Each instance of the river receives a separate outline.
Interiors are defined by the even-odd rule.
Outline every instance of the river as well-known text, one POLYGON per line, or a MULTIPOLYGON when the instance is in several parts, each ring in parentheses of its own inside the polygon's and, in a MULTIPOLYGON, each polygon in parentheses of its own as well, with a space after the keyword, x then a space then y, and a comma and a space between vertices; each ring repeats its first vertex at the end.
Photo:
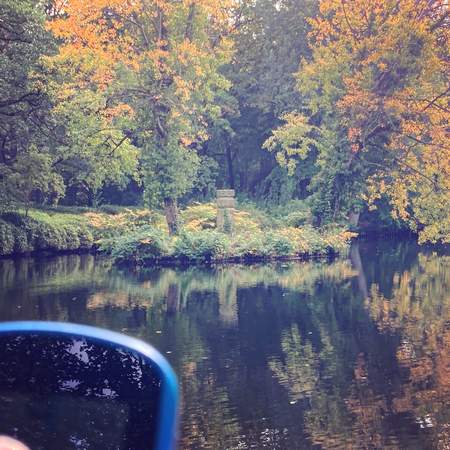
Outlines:
POLYGON ((372 242, 361 242, 353 246, 348 259, 326 262, 322 261, 205 267, 149 269, 138 272, 113 268, 109 260, 92 255, 27 258, 0 261, 0 320, 59 320, 95 325, 126 333, 148 341, 165 354, 178 374, 182 394, 180 449, 398 449, 450 449, 450 252, 446 249, 424 249, 409 241, 372 242))

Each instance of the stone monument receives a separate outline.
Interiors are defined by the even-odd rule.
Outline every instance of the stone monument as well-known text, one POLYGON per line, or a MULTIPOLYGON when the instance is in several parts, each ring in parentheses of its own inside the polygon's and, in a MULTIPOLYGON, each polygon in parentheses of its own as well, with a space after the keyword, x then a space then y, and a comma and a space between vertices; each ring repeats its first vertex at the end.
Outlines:
POLYGON ((235 191, 232 189, 221 189, 217 191, 217 205, 218 209, 217 218, 217 230, 228 234, 232 234, 234 226, 234 211, 236 203, 235 202, 235 191))

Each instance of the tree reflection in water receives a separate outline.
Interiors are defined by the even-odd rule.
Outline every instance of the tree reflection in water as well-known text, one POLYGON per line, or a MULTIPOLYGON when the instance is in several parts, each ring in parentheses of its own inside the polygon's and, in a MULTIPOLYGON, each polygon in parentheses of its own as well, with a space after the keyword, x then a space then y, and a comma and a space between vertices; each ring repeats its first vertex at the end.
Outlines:
POLYGON ((283 263, 248 266, 200 267, 184 269, 150 269, 136 273, 112 268, 108 261, 89 256, 68 256, 39 262, 34 259, 0 262, 0 313, 4 319, 51 319, 87 323, 123 331, 151 342, 166 353, 179 375, 183 396, 180 448, 240 449, 253 448, 305 449, 310 448, 448 448, 450 424, 450 258, 445 252, 420 249, 410 241, 355 245, 348 260, 283 263))
POLYGON ((400 368, 406 370, 402 383, 392 400, 392 411, 398 414, 411 413, 415 418, 416 422, 420 428, 427 428, 432 442, 436 443, 437 448, 450 448, 450 271, 450 257, 431 254, 419 254, 415 265, 407 271, 397 272, 393 275, 393 287, 391 295, 387 299, 377 284, 373 283, 365 305, 382 333, 397 333, 402 337, 396 351, 396 357, 400 368))

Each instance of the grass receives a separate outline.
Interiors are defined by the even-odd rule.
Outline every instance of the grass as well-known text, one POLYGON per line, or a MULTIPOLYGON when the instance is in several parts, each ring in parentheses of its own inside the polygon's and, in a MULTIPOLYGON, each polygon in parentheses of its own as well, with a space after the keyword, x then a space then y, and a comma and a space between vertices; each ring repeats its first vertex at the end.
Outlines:
POLYGON ((4 256, 45 250, 50 252, 85 250, 96 248, 113 257, 115 261, 122 263, 146 264, 164 260, 171 261, 202 262, 283 258, 294 258, 307 255, 327 255, 345 252, 355 234, 337 226, 326 229, 317 229, 310 226, 309 212, 303 204, 275 212, 273 215, 250 204, 244 205, 235 211, 233 232, 230 236, 216 230, 215 222, 217 211, 215 203, 192 204, 180 212, 181 231, 178 237, 169 237, 163 214, 146 209, 111 207, 95 210, 84 208, 73 208, 31 209, 25 218, 24 210, 0 215, 0 255, 4 256))
POLYGON ((143 264, 160 261, 211 262, 257 260, 280 258, 296 258, 308 255, 326 255, 342 253, 346 251, 352 238, 357 235, 337 226, 325 229, 316 229, 309 225, 304 207, 299 216, 292 220, 293 213, 273 218, 265 211, 247 205, 242 209, 235 210, 233 234, 229 235, 217 231, 215 225, 217 209, 213 203, 191 205, 181 212, 181 234, 176 237, 168 237, 166 225, 159 220, 154 221, 158 224, 137 231, 133 234, 105 240, 102 247, 105 252, 109 253, 119 262, 132 262, 136 264, 143 264))

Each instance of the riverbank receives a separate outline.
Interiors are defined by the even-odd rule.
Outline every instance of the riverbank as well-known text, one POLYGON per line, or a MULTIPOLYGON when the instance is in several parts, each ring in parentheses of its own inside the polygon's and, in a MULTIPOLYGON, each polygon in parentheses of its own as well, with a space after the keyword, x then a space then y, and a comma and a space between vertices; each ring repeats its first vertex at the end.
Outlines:
POLYGON ((215 229, 216 208, 214 204, 196 204, 180 211, 181 231, 177 237, 169 236, 163 215, 158 212, 142 209, 106 207, 100 210, 79 208, 31 209, 26 217, 24 211, 5 213, 0 218, 0 256, 14 256, 44 251, 52 253, 86 251, 93 250, 108 254, 119 264, 128 263, 136 265, 159 264, 169 265, 180 263, 261 261, 275 259, 297 259, 312 256, 334 255, 347 251, 350 242, 356 235, 336 225, 318 229, 308 224, 306 214, 297 211, 286 215, 270 216, 266 212, 252 208, 235 210, 233 234, 224 234, 215 229))

